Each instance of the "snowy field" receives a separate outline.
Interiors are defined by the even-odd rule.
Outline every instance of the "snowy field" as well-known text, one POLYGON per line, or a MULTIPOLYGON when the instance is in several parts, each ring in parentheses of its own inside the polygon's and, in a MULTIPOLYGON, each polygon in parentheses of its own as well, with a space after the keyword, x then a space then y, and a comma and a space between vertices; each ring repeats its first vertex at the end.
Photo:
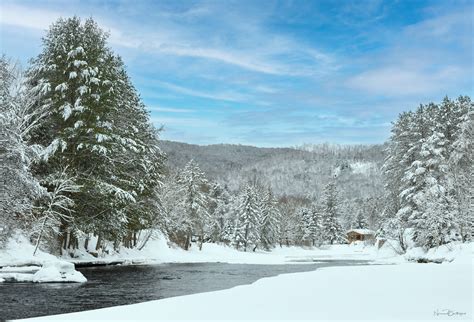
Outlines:
POLYGON ((437 320, 472 320, 472 287, 473 275, 472 266, 473 250, 472 244, 459 246, 454 252, 457 257, 451 262, 436 264, 403 263, 395 265, 373 265, 349 267, 334 267, 324 268, 311 272, 288 274, 262 279, 250 285, 239 286, 227 290, 170 298, 137 304, 62 315, 31 319, 26 321, 62 321, 81 320, 85 321, 104 320, 223 320, 227 319, 232 320, 298 320, 302 319, 317 320, 437 320))

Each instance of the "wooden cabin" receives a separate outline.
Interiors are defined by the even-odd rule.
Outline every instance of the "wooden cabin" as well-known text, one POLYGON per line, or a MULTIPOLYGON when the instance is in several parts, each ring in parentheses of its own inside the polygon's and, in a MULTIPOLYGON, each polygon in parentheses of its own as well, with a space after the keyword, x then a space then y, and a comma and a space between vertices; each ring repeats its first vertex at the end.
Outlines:
POLYGON ((375 232, 371 230, 367 229, 351 229, 346 233, 349 244, 356 241, 360 241, 375 242, 375 232))

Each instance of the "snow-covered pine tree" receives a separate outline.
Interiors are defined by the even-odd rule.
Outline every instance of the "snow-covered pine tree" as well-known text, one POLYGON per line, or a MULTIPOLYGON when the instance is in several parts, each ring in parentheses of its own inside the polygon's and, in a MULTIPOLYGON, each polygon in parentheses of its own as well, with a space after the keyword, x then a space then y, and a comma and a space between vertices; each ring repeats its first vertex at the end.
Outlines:
POLYGON ((299 244, 308 246, 313 245, 314 241, 316 237, 315 232, 316 234, 316 223, 314 222, 314 218, 311 210, 307 207, 300 207, 296 212, 297 224, 296 229, 296 233, 297 239, 299 244))
POLYGON ((232 245, 234 240, 234 236, 237 218, 238 218, 237 211, 238 213, 238 201, 240 196, 229 193, 229 200, 227 204, 221 202, 216 211, 220 212, 225 213, 224 223, 224 227, 221 236, 222 241, 228 245, 232 245))
POLYGON ((208 209, 209 205, 208 186, 208 182, 204 174, 200 169, 197 163, 193 160, 191 160, 178 175, 178 179, 177 180, 181 197, 179 201, 184 212, 182 215, 186 218, 182 221, 187 226, 183 229, 186 231, 186 243, 183 248, 187 250, 191 242, 193 236, 197 236, 199 239, 199 248, 201 251, 204 240, 205 228, 209 221, 209 214, 208 209))
MULTIPOLYGON (((161 185, 164 168, 164 155, 158 146, 158 132, 150 122, 148 113, 137 92, 123 68, 120 73, 121 79, 117 84, 122 88, 117 91, 121 104, 117 112, 112 119, 115 129, 116 150, 114 154, 115 175, 121 180, 116 183, 132 193, 136 202, 126 204, 123 210, 127 219, 126 234, 124 242, 130 246, 137 246, 137 240, 136 235, 140 230, 160 227, 163 223, 163 213, 159 202, 158 191, 161 185)), ((118 57, 119 65, 124 66, 118 57)))
POLYGON ((352 228, 359 229, 368 229, 368 224, 363 209, 359 209, 357 212, 355 219, 353 223, 352 228))
POLYGON ((324 190, 323 213, 323 219, 322 223, 323 229, 323 239, 331 244, 344 240, 343 231, 338 218, 339 217, 338 210, 338 195, 336 186, 334 182, 329 182, 331 183, 327 184, 324 190))
POLYGON ((323 241, 322 234, 323 236, 323 210, 319 205, 313 204, 311 208, 313 226, 312 227, 313 242, 313 246, 320 245, 323 241))
POLYGON ((391 228, 396 221, 398 229, 383 229, 388 237, 398 238, 403 249, 405 246, 404 237, 403 232, 406 226, 406 218, 396 218, 396 215, 401 208, 399 195, 402 188, 402 181, 405 174, 405 170, 415 161, 414 152, 412 149, 412 132, 414 120, 414 112, 405 112, 400 114, 397 120, 394 124, 391 131, 392 133, 386 151, 387 156, 383 165, 386 196, 386 200, 385 207, 383 211, 384 219, 384 223, 392 222, 391 228))
POLYGON ((261 213, 260 204, 255 187, 249 184, 247 184, 242 191, 236 207, 236 214, 237 216, 235 224, 233 239, 233 245, 238 249, 242 248, 246 252, 248 247, 252 247, 252 250, 255 251, 260 240, 260 231, 261 213))
MULTIPOLYGON (((43 40, 43 50, 33 62, 28 72, 30 92, 36 99, 33 109, 47 114, 31 137, 31 142, 47 146, 43 155, 44 162, 35 169, 35 174, 44 179, 66 166, 82 189, 70 196, 75 205, 75 221, 78 228, 85 232, 99 235, 97 249, 103 238, 118 242, 132 230, 143 227, 143 222, 135 216, 149 215, 156 210, 142 207, 158 185, 162 161, 156 145, 156 135, 148 120, 144 107, 128 78, 122 61, 107 46, 107 36, 91 18, 83 22, 78 17, 61 19, 52 25, 43 40)), ((61 239, 72 231, 67 222, 61 224, 61 239)))
POLYGON ((29 98, 21 92, 21 73, 17 66, 5 57, 1 55, 0 60, 0 174, 1 181, 0 198, 0 247, 16 228, 28 228, 34 221, 32 214, 34 200, 45 194, 38 181, 32 176, 30 166, 38 157, 41 150, 41 146, 32 146, 27 144, 29 134, 34 127, 37 121, 41 118, 41 114, 28 113, 29 98))
POLYGON ((231 199, 229 192, 224 188, 220 186, 216 181, 211 186, 209 196, 209 211, 210 215, 209 230, 208 234, 211 241, 216 242, 223 242, 229 240, 228 232, 229 234, 229 228, 233 227, 233 223, 229 223, 229 215, 231 212, 231 207, 230 203, 231 199))
POLYGON ((413 228, 413 240, 420 246, 429 248, 441 245, 447 243, 452 233, 456 228, 454 212, 454 204, 447 187, 448 183, 447 172, 447 162, 444 156, 446 145, 446 140, 443 134, 434 129, 432 134, 423 142, 418 160, 414 161, 410 167, 406 172, 404 179, 405 187, 401 194, 402 201, 405 206, 399 211, 399 216, 407 218, 409 227, 413 228))
POLYGON ((457 214, 456 215, 460 229, 460 233, 463 241, 470 241, 474 240, 474 153, 474 104, 469 97, 461 96, 455 103, 455 108, 458 113, 455 113, 457 128, 456 126, 452 148, 452 152, 449 157, 449 166, 450 184, 456 203, 457 214))
POLYGON ((182 215, 185 213, 184 204, 181 200, 183 197, 180 191, 180 187, 177 182, 177 174, 173 173, 169 173, 165 178, 161 189, 160 190, 159 199, 162 204, 164 222, 162 231, 166 234, 171 241, 185 249, 187 232, 187 217, 182 215))
POLYGON ((269 250, 274 247, 277 241, 278 237, 279 228, 280 220, 280 213, 277 207, 277 203, 270 188, 269 188, 263 193, 262 202, 262 208, 260 228, 260 243, 265 250, 269 250))
POLYGON ((402 249, 405 250, 407 246, 406 234, 406 230, 409 226, 409 214, 401 209, 407 209, 407 200, 400 197, 402 192, 406 189, 406 171, 419 157, 422 144, 430 134, 432 126, 430 126, 435 119, 435 107, 433 103, 427 106, 421 104, 415 112, 402 113, 392 129, 392 135, 388 150, 388 156, 385 162, 384 166, 386 178, 386 188, 388 192, 388 204, 383 211, 385 218, 384 228, 380 232, 389 237, 396 237, 398 240, 402 249))

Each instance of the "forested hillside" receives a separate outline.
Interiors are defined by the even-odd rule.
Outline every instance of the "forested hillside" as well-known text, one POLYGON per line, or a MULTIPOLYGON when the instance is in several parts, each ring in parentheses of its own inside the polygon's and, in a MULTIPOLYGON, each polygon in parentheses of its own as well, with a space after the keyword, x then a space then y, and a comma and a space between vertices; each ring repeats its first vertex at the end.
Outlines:
POLYGON ((209 178, 218 182, 233 191, 238 190, 242 183, 257 180, 260 184, 271 187, 277 196, 285 196, 302 197, 314 200, 321 198, 322 189, 329 181, 336 180, 341 193, 346 198, 359 198, 368 197, 379 194, 383 188, 381 168, 384 161, 384 145, 360 145, 346 146, 325 144, 290 148, 259 148, 250 146, 223 144, 202 146, 162 140, 159 145, 162 151, 166 153, 168 166, 172 169, 179 169, 192 159, 197 162, 209 178))

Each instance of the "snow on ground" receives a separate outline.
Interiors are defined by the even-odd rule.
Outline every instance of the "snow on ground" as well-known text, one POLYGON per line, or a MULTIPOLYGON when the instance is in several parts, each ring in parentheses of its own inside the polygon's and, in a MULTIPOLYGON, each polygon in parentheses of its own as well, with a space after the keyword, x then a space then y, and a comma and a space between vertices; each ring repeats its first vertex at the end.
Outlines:
POLYGON ((148 264, 186 262, 219 262, 241 264, 275 264, 304 263, 321 260, 339 259, 350 260, 388 260, 393 261, 397 253, 387 244, 383 249, 379 250, 375 247, 362 243, 347 245, 338 245, 315 247, 277 247, 269 252, 258 250, 254 252, 243 252, 228 246, 210 243, 205 243, 201 252, 195 244, 187 251, 169 244, 163 235, 159 235, 154 239, 149 241, 144 250, 121 248, 120 253, 113 252, 102 258, 97 258, 82 250, 75 253, 76 258, 66 258, 71 262, 80 264, 91 263, 105 263, 118 262, 138 264, 148 264))
POLYGON ((86 282, 87 280, 81 273, 75 270, 74 264, 57 258, 56 256, 39 251, 33 257, 34 247, 24 236, 17 234, 7 242, 6 247, 0 251, 0 282, 12 281, 21 282, 86 282))
MULTIPOLYGON (((75 270, 74 264, 64 261, 55 260, 44 262, 40 268, 27 272, 22 268, 10 267, 1 271, 0 272, 0 278, 4 281, 29 282, 41 283, 48 282, 78 282, 80 283, 88 281, 81 273, 75 270)), ((30 265, 29 270, 33 269, 30 265)))
POLYGON ((33 257, 34 246, 29 242, 27 238, 20 234, 16 234, 8 240, 4 248, 0 250, 0 267, 9 266, 21 266, 32 265, 41 266, 43 262, 47 261, 51 261, 58 260, 56 256, 43 252, 39 250, 33 257))
POLYGON ((396 262, 402 260, 397 255, 395 248, 390 247, 388 243, 380 250, 373 246, 362 243, 355 243, 348 245, 336 245, 316 247, 277 247, 269 252, 261 250, 254 252, 243 252, 228 246, 210 243, 205 243, 201 252, 195 244, 187 251, 168 243, 167 239, 162 235, 157 235, 155 239, 150 240, 143 250, 130 249, 122 247, 118 253, 110 249, 96 257, 82 249, 77 250, 72 254, 65 255, 60 259, 50 254, 40 251, 33 257, 34 246, 22 235, 17 235, 7 243, 6 249, 0 250, 0 277, 7 272, 12 273, 33 273, 45 263, 61 260, 76 264, 88 265, 93 264, 153 264, 168 263, 217 262, 241 264, 273 264, 308 263, 323 260, 371 260, 396 262))
MULTIPOLYGON (((454 260, 458 257, 467 256, 466 252, 470 249, 465 244, 457 243, 450 243, 436 248, 432 248, 427 251, 420 247, 417 247, 409 249, 404 256, 405 259, 409 261, 414 261, 433 262, 437 263, 446 262, 450 262, 454 260)), ((469 245, 473 245, 472 243, 469 245)))
POLYGON ((405 263, 397 265, 375 265, 344 267, 327 267, 311 272, 288 274, 262 279, 252 284, 235 287, 227 290, 177 297, 131 305, 32 319, 27 321, 115 320, 203 320, 247 319, 254 320, 297 320, 301 319, 322 320, 452 320, 465 320, 472 321, 472 289, 473 273, 472 269, 473 249, 472 244, 460 246, 452 263, 432 264, 405 263))

